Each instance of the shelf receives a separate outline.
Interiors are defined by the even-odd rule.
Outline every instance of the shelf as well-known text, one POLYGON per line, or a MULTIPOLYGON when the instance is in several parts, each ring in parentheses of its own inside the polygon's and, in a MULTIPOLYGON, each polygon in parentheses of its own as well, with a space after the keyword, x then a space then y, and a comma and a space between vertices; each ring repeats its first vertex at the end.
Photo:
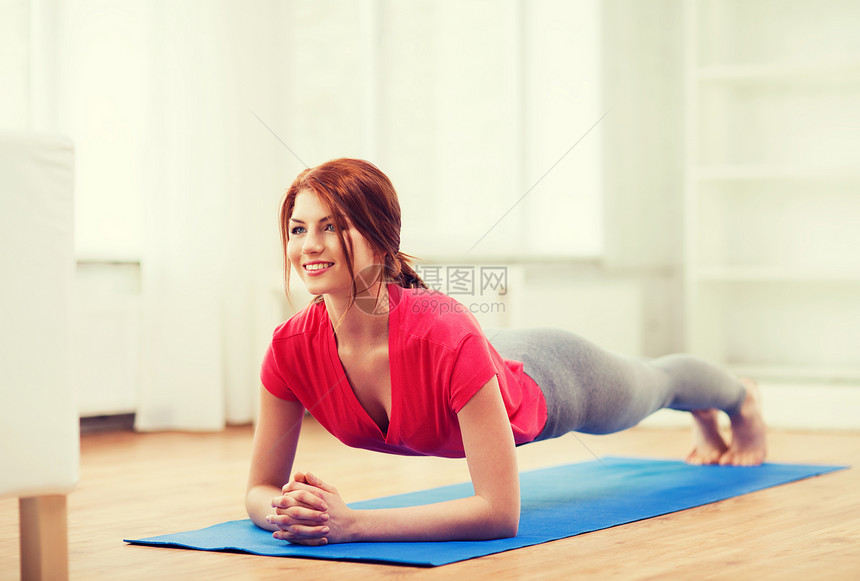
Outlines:
POLYGON ((758 164, 729 164, 721 165, 698 166, 694 171, 696 179, 700 181, 732 181, 755 180, 847 180, 860 179, 860 166, 813 166, 758 164))
POLYGON ((695 79, 700 82, 763 82, 810 79, 815 80, 836 75, 854 75, 855 80, 860 80, 860 58, 840 61, 807 62, 770 64, 736 65, 724 65, 700 67, 695 72, 695 79))
MULTIPOLYGON (((785 385, 815 389, 827 385, 834 392, 860 389, 860 254, 855 249, 860 247, 860 166, 856 158, 860 104, 860 37, 855 32, 860 3, 838 0, 832 2, 721 0, 697 0, 686 5, 686 82, 687 130, 685 243, 686 320, 688 349, 741 375, 785 385)), ((840 394, 831 401, 849 401, 840 394)))
POLYGON ((797 383, 813 382, 844 385, 853 387, 860 383, 860 367, 841 367, 837 368, 815 367, 784 365, 734 365, 728 361, 725 366, 734 374, 741 377, 750 377, 758 381, 767 380, 788 384, 797 383))
POLYGON ((128 265, 135 265, 140 266, 141 260, 140 256, 130 254, 114 253, 98 253, 91 252, 87 253, 76 253, 76 264, 105 264, 128 265))
POLYGON ((698 267, 693 274, 694 278, 704 282, 762 282, 785 283, 860 283, 860 271, 846 269, 842 271, 832 270, 794 269, 774 267, 737 266, 698 267))

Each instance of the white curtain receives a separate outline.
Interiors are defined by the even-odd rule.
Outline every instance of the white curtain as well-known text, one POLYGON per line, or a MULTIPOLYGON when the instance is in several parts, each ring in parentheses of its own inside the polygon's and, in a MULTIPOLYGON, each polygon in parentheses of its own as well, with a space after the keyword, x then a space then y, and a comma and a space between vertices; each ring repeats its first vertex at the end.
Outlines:
POLYGON ((182 0, 30 0, 31 43, 31 68, 41 53, 47 69, 31 72, 30 95, 30 118, 56 120, 56 130, 73 138, 78 154, 78 254, 105 263, 116 260, 140 264, 141 316, 138 430, 209 430, 252 419, 256 405, 259 365, 272 331, 287 312, 281 286, 277 210, 283 191, 306 163, 312 165, 340 156, 368 157, 385 169, 397 185, 404 210, 404 250, 432 259, 458 259, 491 228, 478 251, 489 257, 592 256, 600 252, 599 139, 593 134, 568 157, 571 145, 599 118, 597 27, 599 22, 596 0, 530 2, 479 0, 462 3, 318 0, 182 0), (540 187, 522 203, 516 201, 541 178, 540 187), (516 203, 516 208, 501 224, 495 223, 516 203))
POLYGON ((276 4, 252 7, 242 3, 198 1, 153 3, 151 15, 148 131, 145 137, 149 184, 144 188, 141 268, 142 280, 142 330, 141 390, 135 425, 141 430, 181 429, 211 430, 252 419, 256 405, 259 364, 272 330, 282 316, 279 283, 277 213, 280 196, 300 167, 255 115, 276 127, 281 118, 274 75, 282 56, 277 39, 276 4))

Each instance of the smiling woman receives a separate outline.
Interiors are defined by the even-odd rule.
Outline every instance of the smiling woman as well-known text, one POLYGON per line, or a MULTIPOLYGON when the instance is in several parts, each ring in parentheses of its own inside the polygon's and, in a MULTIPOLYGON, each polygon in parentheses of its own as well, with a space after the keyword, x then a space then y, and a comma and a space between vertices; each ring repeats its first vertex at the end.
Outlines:
POLYGON ((280 222, 285 264, 285 287, 289 288, 290 265, 299 273, 309 292, 320 297, 325 292, 316 292, 317 283, 311 280, 315 275, 332 274, 319 284, 339 284, 332 279, 340 275, 349 277, 340 288, 350 287, 354 296, 362 295, 357 285, 361 284, 365 290, 382 276, 387 280, 394 280, 407 287, 413 286, 426 287, 409 264, 411 257, 399 251, 401 218, 397 195, 388 177, 369 162, 352 159, 338 159, 301 173, 289 189, 281 207, 280 222), (367 196, 368 191, 377 192, 375 196, 367 196))
POLYGON ((303 190, 296 197, 289 223, 289 239, 287 245, 287 255, 293 268, 298 272, 309 292, 315 295, 339 292, 350 296, 360 290, 354 287, 355 279, 353 269, 363 272, 372 268, 379 260, 364 237, 353 228, 347 227, 345 247, 351 249, 351 260, 342 249, 343 239, 318 195, 309 190, 303 190))
POLYGON ((376 166, 362 160, 339 159, 303 171, 289 188, 281 209, 281 229, 286 273, 293 268, 316 299, 276 330, 262 366, 261 406, 254 441, 246 502, 249 517, 280 540, 309 545, 356 541, 405 540, 476 540, 514 536, 518 528, 520 501, 515 446, 572 432, 605 433, 624 430, 661 407, 693 411, 695 448, 688 458, 691 463, 759 464, 765 456, 765 430, 756 383, 738 379, 703 361, 679 354, 645 362, 616 356, 573 334, 550 329, 484 332, 469 311, 450 297, 427 289, 400 251, 400 209, 392 183, 376 166), (468 498, 400 509, 356 510, 346 507, 336 488, 307 472, 291 474, 304 410, 310 411, 322 426, 347 445, 386 453, 466 458, 475 494, 468 498), (717 431, 717 409, 729 414, 734 432, 730 447, 717 431))

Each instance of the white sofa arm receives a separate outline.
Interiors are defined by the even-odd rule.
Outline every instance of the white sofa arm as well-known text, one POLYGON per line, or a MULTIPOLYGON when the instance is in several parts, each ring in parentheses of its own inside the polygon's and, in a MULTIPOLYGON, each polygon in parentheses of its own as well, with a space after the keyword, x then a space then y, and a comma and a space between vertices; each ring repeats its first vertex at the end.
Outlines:
POLYGON ((65 496, 77 483, 79 472, 79 421, 71 378, 71 297, 75 265, 73 230, 73 147, 67 139, 39 134, 0 132, 0 402, 0 496, 22 496, 22 551, 41 551, 46 561, 35 564, 44 575, 46 567, 56 574, 51 562, 65 557, 65 530, 63 536, 62 555, 52 556, 41 543, 43 533, 38 527, 58 523, 57 511, 62 510, 62 520, 65 527, 65 496), (35 532, 30 525, 37 522, 35 532))

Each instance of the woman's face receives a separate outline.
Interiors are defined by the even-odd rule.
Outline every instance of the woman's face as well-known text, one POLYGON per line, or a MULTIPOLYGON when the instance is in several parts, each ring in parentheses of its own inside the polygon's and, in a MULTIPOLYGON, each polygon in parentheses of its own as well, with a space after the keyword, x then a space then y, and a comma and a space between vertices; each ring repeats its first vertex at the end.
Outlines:
MULTIPOLYGON (((349 272, 346 256, 340 244, 331 212, 315 193, 309 190, 303 190, 297 194, 288 226, 287 256, 292 266, 299 275, 309 292, 314 295, 328 294, 345 298, 351 297, 353 290, 353 282, 349 272)), ((379 264, 369 243, 353 226, 342 233, 345 240, 352 243, 353 270, 359 277, 375 270, 375 265, 379 264)), ((356 287, 361 291, 364 287, 362 281, 358 281, 356 287)))

